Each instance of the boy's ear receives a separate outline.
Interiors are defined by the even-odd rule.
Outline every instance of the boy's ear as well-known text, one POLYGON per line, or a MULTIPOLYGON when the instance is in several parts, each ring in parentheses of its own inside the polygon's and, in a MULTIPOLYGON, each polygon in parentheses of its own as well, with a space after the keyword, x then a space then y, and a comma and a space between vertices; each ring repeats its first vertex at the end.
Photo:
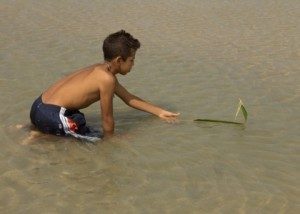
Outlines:
POLYGON ((117 63, 121 63, 123 60, 121 56, 117 56, 119 57, 115 57, 117 58, 115 59, 117 63))

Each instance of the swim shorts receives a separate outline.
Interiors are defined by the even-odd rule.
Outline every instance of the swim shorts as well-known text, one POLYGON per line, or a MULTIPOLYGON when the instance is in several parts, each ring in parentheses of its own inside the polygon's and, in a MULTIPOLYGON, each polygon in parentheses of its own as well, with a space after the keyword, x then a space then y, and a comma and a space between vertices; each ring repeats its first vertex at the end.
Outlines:
POLYGON ((47 134, 51 134, 59 136, 72 136, 76 138, 91 141, 96 141, 102 138, 101 134, 93 132, 90 128, 86 126, 86 122, 84 114, 77 110, 71 110, 66 108, 51 104, 47 104, 43 103, 41 95, 39 96, 32 105, 30 113, 30 117, 32 124, 36 126, 40 131, 47 134))

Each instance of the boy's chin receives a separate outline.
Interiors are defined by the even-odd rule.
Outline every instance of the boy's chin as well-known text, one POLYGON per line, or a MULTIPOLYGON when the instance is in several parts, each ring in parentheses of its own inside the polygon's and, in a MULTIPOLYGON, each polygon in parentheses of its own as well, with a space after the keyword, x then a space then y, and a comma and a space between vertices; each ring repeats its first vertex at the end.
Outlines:
POLYGON ((119 73, 122 75, 126 75, 131 71, 124 71, 119 73))

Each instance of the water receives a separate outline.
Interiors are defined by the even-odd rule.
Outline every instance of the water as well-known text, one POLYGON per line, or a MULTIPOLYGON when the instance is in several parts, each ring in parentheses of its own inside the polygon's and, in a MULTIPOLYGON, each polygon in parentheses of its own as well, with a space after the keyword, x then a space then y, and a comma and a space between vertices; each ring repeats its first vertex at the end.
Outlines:
MULTIPOLYGON (((0 36, 1 52, 0 86, 1 90, 0 167, 0 213, 9 213, 132 213, 298 213, 300 196, 299 151, 300 62, 299 57, 300 44, 299 36, 300 2, 295 0, 236 1, 232 0, 174 1, 70 1, 1 0, 0 11, 1 32, 0 36), (29 129, 15 129, 15 125, 29 123, 29 109, 34 99, 49 85, 71 71, 102 60, 101 45, 106 35, 124 28, 141 41, 142 47, 137 54, 135 67, 129 75, 120 78, 120 82, 134 94, 173 111, 181 111, 181 121, 177 124, 167 124, 152 116, 129 108, 116 98, 114 102, 117 136, 111 140, 94 145, 82 143, 74 139, 45 136, 31 145, 21 145, 28 136, 29 129), (194 118, 207 118, 233 120, 239 97, 243 100, 249 113, 249 120, 246 126, 208 123, 192 123, 194 118)), ((101 127, 99 105, 95 104, 83 110, 90 125, 101 127)))

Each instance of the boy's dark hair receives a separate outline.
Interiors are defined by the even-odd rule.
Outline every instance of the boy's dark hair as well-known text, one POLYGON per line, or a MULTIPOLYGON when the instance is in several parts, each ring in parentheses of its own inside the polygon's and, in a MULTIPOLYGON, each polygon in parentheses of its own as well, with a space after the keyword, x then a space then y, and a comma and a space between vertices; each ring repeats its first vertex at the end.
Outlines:
POLYGON ((104 56, 104 60, 109 61, 110 61, 116 57, 121 56, 123 60, 125 60, 130 56, 132 56, 133 52, 140 48, 140 42, 131 35, 123 30, 118 31, 118 32, 111 34, 104 40, 102 49, 103 49, 104 56))

